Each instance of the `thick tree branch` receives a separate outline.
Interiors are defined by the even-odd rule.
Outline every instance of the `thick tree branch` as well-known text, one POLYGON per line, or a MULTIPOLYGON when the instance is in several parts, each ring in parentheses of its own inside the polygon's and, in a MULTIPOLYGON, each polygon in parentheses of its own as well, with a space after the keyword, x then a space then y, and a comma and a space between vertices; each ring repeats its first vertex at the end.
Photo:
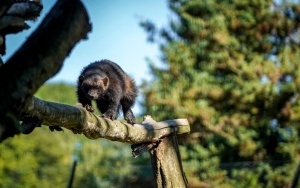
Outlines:
POLYGON ((156 122, 148 116, 142 124, 137 124, 131 125, 127 123, 118 121, 117 120, 113 121, 109 119, 102 118, 91 113, 82 108, 50 102, 44 101, 34 97, 26 105, 24 109, 28 115, 41 119, 44 125, 64 127, 71 130, 76 133, 81 133, 90 139, 105 138, 110 140, 130 143, 137 144, 135 143, 154 142, 162 138, 175 132, 178 134, 189 133, 190 129, 188 121, 184 119, 169 120, 161 122, 156 122))
POLYGON ((62 65, 64 60, 69 54, 75 45, 82 39, 87 38, 87 33, 91 30, 91 26, 89 22, 89 16, 80 0, 59 0, 44 19, 38 28, 9 60, 0 67, 0 116, 0 140, 18 133, 18 122, 20 114, 24 106, 25 101, 32 96, 43 83, 59 71, 62 65))
POLYGON ((35 1, 25 0, 21 1, 13 0, 2 0, 0 6, 0 54, 4 56, 6 48, 5 40, 5 36, 8 34, 17 33, 25 29, 29 29, 29 25, 25 22, 28 20, 34 20, 39 16, 41 11, 43 7, 40 1, 35 1))
POLYGON ((5 14, 7 10, 15 1, 13 0, 1 0, 0 13, 0 17, 4 14, 5 14))
POLYGON ((36 31, 32 34, 16 53, 0 68, 0 79, 2 84, 9 83, 5 90, 5 97, 8 94, 13 95, 16 99, 24 99, 20 101, 25 102, 24 96, 32 96, 42 84, 59 71, 65 59, 71 51, 74 46, 82 39, 87 37, 87 33, 91 30, 91 26, 89 23, 89 17, 82 3, 78 0, 59 0, 48 14, 36 31))

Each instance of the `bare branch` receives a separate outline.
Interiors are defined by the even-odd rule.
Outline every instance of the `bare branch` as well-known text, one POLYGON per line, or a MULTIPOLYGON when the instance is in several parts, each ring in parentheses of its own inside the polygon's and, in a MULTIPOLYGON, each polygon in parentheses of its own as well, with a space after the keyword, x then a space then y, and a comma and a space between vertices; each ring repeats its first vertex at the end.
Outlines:
MULTIPOLYGON (((9 88, 2 90, 6 92, 5 96, 15 93, 22 98, 28 95, 32 96, 42 84, 60 70, 64 60, 79 41, 87 37, 87 33, 91 30, 91 26, 89 23, 89 17, 82 3, 78 0, 59 0, 55 5, 42 22, 38 28, 27 40, 21 47, 0 69, 1 86, 4 81, 9 82, 9 88), (13 74, 6 74, 10 72, 13 74)), ((3 83, 5 85, 8 83, 3 83)))
POLYGON ((84 6, 80 0, 58 0, 37 29, 6 63, 2 64, 0 68, 0 116, 0 141, 8 137, 19 133, 18 123, 20 114, 27 99, 32 97, 39 87, 47 80, 58 72, 62 65, 64 60, 69 54, 76 44, 82 39, 87 38, 87 34, 91 29, 91 25, 89 22, 89 16, 84 6))
POLYGON ((0 17, 4 14, 5 14, 7 10, 14 2, 14 0, 1 0, 0 13, 0 17))
POLYGON ((131 125, 127 123, 114 120, 114 121, 97 116, 85 110, 84 108, 74 107, 67 105, 44 101, 34 97, 25 107, 26 114, 36 117, 42 121, 44 125, 64 127, 71 130, 75 133, 81 133, 90 139, 105 138, 110 140, 130 143, 137 144, 135 143, 154 142, 172 133, 176 132, 179 134, 189 133, 190 129, 188 121, 184 119, 169 120, 161 122, 156 122, 149 116, 147 116, 142 124, 137 124, 131 125))
POLYGON ((3 0, 1 1, 0 10, 0 54, 4 56, 6 48, 5 45, 5 37, 7 34, 16 33, 29 28, 29 25, 25 22, 28 20, 34 20, 39 16, 41 11, 43 7, 41 3, 38 1, 32 1, 26 0, 28 1, 7 0, 3 0))

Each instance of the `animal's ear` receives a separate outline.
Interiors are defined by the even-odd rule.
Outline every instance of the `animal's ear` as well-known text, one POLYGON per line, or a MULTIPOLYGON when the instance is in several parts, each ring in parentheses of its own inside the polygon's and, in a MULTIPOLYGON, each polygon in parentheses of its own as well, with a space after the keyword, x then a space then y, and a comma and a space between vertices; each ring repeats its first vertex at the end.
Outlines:
POLYGON ((102 80, 104 88, 107 89, 109 84, 109 80, 108 77, 104 77, 102 80))
POLYGON ((82 75, 79 76, 79 81, 81 82, 86 78, 82 75))

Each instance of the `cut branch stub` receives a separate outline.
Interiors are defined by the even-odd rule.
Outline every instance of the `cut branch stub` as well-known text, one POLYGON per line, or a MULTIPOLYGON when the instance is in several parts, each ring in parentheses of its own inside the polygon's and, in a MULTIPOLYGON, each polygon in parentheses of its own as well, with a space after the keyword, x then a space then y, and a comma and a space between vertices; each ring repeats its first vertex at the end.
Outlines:
POLYGON ((188 121, 185 119, 178 119, 159 122, 155 122, 150 116, 146 116, 142 124, 137 124, 131 125, 127 123, 116 120, 112 120, 100 117, 87 111, 81 107, 74 107, 67 105, 44 101, 34 97, 26 105, 24 113, 37 118, 43 122, 43 125, 64 127, 71 130, 75 133, 81 133, 91 139, 104 138, 115 141, 131 143, 133 144, 149 142, 154 142, 175 132, 178 134, 189 133, 190 129, 188 121))

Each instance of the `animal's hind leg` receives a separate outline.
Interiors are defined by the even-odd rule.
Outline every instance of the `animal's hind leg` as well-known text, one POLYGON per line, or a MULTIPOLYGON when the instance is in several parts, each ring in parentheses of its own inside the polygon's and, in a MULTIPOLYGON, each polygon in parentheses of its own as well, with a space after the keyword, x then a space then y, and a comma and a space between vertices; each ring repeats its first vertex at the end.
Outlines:
POLYGON ((123 112, 124 118, 128 123, 133 125, 134 123, 135 125, 135 117, 131 109, 132 104, 133 103, 127 100, 122 100, 121 103, 123 112))
POLYGON ((131 109, 129 109, 124 112, 123 110, 124 115, 124 119, 130 124, 132 125, 135 124, 135 117, 131 109))

